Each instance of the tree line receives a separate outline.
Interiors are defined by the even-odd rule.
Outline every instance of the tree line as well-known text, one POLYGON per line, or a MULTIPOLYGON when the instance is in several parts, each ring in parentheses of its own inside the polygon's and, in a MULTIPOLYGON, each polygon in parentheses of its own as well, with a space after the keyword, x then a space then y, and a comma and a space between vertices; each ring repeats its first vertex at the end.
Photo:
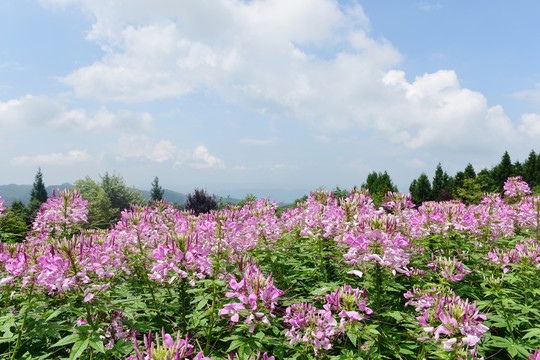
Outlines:
MULTIPOLYGON (((75 181, 74 186, 88 202, 87 208, 89 222, 85 225, 89 229, 106 229, 110 227, 120 219, 122 211, 132 205, 145 205, 164 200, 164 190, 159 183, 159 178, 155 177, 152 183, 149 200, 145 201, 141 192, 133 187, 129 187, 121 175, 114 173, 110 175, 107 171, 97 182, 89 177, 75 181)), ((5 217, 0 218, 0 240, 10 242, 17 242, 22 241, 30 230, 33 221, 42 204, 50 197, 44 184, 42 171, 38 168, 32 188, 28 205, 19 200, 13 201, 5 212, 5 217)), ((197 214, 206 212, 227 206, 227 200, 219 199, 214 195, 207 194, 206 190, 196 188, 193 193, 187 195, 185 204, 172 204, 177 208, 197 214)))
MULTIPOLYGON (((529 185, 535 194, 540 194, 540 155, 533 150, 524 162, 512 162, 509 153, 505 151, 499 163, 490 169, 482 169, 477 173, 471 163, 451 177, 438 163, 432 181, 425 172, 412 181, 409 188, 413 202, 418 205, 426 201, 460 200, 467 204, 478 203, 484 193, 501 193, 507 177, 521 176, 529 185)), ((89 177, 75 181, 74 187, 80 191, 84 199, 88 201, 89 219, 87 227, 93 229, 107 229, 120 218, 121 212, 132 204, 141 205, 163 200, 164 190, 160 185, 158 177, 155 177, 151 187, 149 202, 144 200, 141 192, 132 187, 128 187, 122 176, 116 173, 110 174, 106 172, 97 182, 89 177)), ((31 229, 31 225, 42 204, 47 201, 49 195, 44 184, 42 170, 38 168, 31 192, 31 199, 27 206, 21 201, 14 201, 5 212, 6 216, 0 219, 0 239, 6 241, 21 241, 31 229)), ((203 189, 196 188, 192 193, 188 194, 184 204, 173 204, 176 208, 196 214, 205 213, 217 209, 223 209, 232 203, 230 197, 223 199, 209 194, 203 189)), ((368 190, 375 204, 380 205, 389 191, 394 192, 399 191, 388 173, 374 171, 368 175, 361 187, 368 190)), ((336 187, 333 191, 334 197, 343 198, 349 194, 347 190, 336 187)), ((257 200, 256 195, 248 194, 238 205, 257 200)), ((293 206, 308 197, 304 196, 294 202, 293 206)))
POLYGON ((540 194, 540 156, 533 149, 529 154, 527 159, 522 163, 518 161, 512 162, 510 156, 506 150, 502 156, 501 161, 490 169, 484 168, 477 173, 470 162, 462 171, 458 171, 454 176, 450 176, 443 169, 440 163, 437 165, 432 182, 424 172, 416 179, 411 182, 409 190, 412 196, 412 201, 416 204, 420 204, 426 201, 462 200, 466 204, 471 204, 479 202, 484 193, 502 193, 504 184, 508 177, 512 177, 521 176, 523 180, 528 183, 534 194, 540 194))

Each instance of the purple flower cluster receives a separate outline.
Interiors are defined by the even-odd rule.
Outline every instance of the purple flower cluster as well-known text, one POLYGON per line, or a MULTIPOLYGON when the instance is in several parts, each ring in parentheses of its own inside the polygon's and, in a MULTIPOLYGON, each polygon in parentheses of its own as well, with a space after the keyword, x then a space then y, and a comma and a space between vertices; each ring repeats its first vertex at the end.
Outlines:
POLYGON ((412 201, 412 195, 408 194, 398 193, 389 191, 385 196, 384 203, 383 201, 382 206, 388 211, 395 214, 400 213, 400 212, 414 208, 414 204, 412 201))
POLYGON ((367 307, 367 299, 365 289, 361 290, 358 288, 353 288, 348 285, 344 285, 325 297, 327 302, 323 307, 326 311, 335 311, 341 319, 340 326, 340 330, 344 332, 344 323, 351 323, 363 321, 366 315, 370 315, 374 312, 371 309, 367 307))
POLYGON ((171 284, 182 278, 189 278, 191 286, 195 285, 195 279, 203 279, 213 271, 211 261, 208 257, 209 248, 201 249, 189 235, 187 238, 179 239, 181 243, 179 247, 176 241, 169 239, 165 242, 161 242, 153 249, 152 254, 155 260, 148 278, 164 283, 165 282, 171 284), (184 251, 179 248, 182 247, 184 251))
POLYGON ((486 259, 497 265, 506 273, 513 269, 515 267, 524 264, 533 264, 536 268, 540 269, 540 246, 535 240, 522 240, 512 249, 503 249, 503 250, 496 248, 490 250, 487 255, 486 259))
POLYGON ((371 263, 376 263, 388 269, 394 274, 401 273, 408 276, 412 273, 408 267, 411 254, 410 250, 411 244, 409 239, 399 232, 390 233, 377 229, 370 231, 364 231, 357 235, 351 230, 343 240, 349 245, 348 252, 343 255, 346 263, 355 266, 360 265, 364 262, 371 263))
POLYGON ((523 181, 521 176, 516 177, 512 177, 508 178, 504 185, 504 195, 510 198, 520 198, 527 195, 531 194, 531 191, 529 185, 523 181))
POLYGON ((233 290, 226 293, 226 298, 234 298, 239 301, 233 303, 225 304, 223 308, 219 310, 218 314, 222 316, 229 316, 232 323, 239 323, 240 317, 245 318, 244 323, 250 324, 249 331, 251 334, 254 330, 256 325, 263 323, 264 324, 271 325, 268 316, 275 317, 274 312, 277 300, 284 292, 276 288, 273 283, 272 275, 265 277, 256 264, 240 264, 240 265, 242 277, 239 282, 234 278, 229 281, 229 287, 233 290))
POLYGON ((464 300, 454 294, 444 294, 440 292, 433 293, 417 291, 405 293, 405 298, 410 298, 406 305, 416 305, 416 310, 420 315, 416 317, 424 332, 430 335, 419 337, 419 340, 426 341, 432 341, 443 346, 444 350, 450 352, 455 352, 459 357, 463 356, 466 358, 476 358, 477 354, 476 347, 483 335, 489 328, 482 323, 488 318, 478 312, 476 301, 471 304, 468 299, 464 300))
POLYGON ((285 336, 290 338, 290 345, 300 342, 313 348, 315 356, 319 356, 322 350, 329 350, 332 346, 332 341, 335 336, 340 333, 338 321, 333 316, 331 311, 316 308, 310 303, 297 303, 287 307, 284 322, 290 326, 285 336))
POLYGON ((86 207, 89 201, 83 200, 79 190, 67 189, 59 193, 59 197, 56 197, 55 192, 48 198, 47 202, 42 204, 40 209, 32 226, 32 230, 42 236, 66 234, 72 230, 77 224, 87 222, 88 209, 86 207))
MULTIPOLYGON (((177 334, 177 338, 175 341, 162 327, 162 343, 160 343, 160 339, 158 334, 155 334, 155 344, 152 335, 152 331, 149 332, 148 336, 144 335, 144 349, 140 348, 137 342, 135 342, 135 355, 130 356, 125 360, 175 360, 186 359, 194 353, 194 346, 190 344, 188 334, 184 339, 181 335, 180 330, 177 334)), ((192 358, 192 360, 210 360, 210 357, 205 357, 202 350, 192 358)))
POLYGON ((427 266, 439 271, 443 277, 451 281, 461 281, 466 274, 471 273, 471 270, 466 270, 462 262, 457 260, 455 256, 452 259, 447 257, 441 257, 443 256, 435 257, 432 253, 432 262, 427 265, 427 266))
POLYGON ((320 356, 326 350, 331 349, 333 340, 339 335, 344 333, 353 327, 362 326, 366 316, 374 312, 366 306, 367 298, 365 294, 365 290, 355 289, 348 285, 344 285, 325 297, 327 302, 322 309, 318 309, 310 303, 297 303, 287 307, 284 322, 289 325, 289 329, 286 334, 286 337, 290 338, 290 345, 301 342, 308 346, 313 348, 315 356, 320 356))
POLYGON ((0 197, 0 218, 5 217, 4 210, 5 212, 6 208, 3 204, 4 204, 5 200, 0 197))

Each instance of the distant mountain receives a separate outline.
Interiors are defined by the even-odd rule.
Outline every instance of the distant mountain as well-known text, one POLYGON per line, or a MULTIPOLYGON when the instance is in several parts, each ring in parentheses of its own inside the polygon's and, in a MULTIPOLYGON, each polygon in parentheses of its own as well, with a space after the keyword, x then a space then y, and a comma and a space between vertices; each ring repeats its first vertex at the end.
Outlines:
MULTIPOLYGON (((30 203, 30 195, 33 185, 22 185, 11 184, 7 185, 0 185, 0 195, 2 199, 5 199, 7 205, 11 204, 14 201, 19 200, 26 204, 30 203)), ((164 198, 171 204, 177 203, 184 204, 186 200, 186 195, 171 190, 165 189, 164 192, 164 198)), ((46 189, 49 196, 52 194, 53 189, 56 191, 60 190, 61 191, 74 186, 73 184, 65 183, 64 184, 47 186, 46 189)), ((139 190, 143 195, 143 199, 148 200, 150 197, 150 191, 139 190)))
MULTIPOLYGON (((5 200, 5 204, 9 205, 14 201, 19 200, 26 204, 30 203, 30 195, 33 185, 24 185, 10 184, 8 185, 0 185, 0 197, 5 200)), ((164 189, 164 197, 170 204, 185 204, 187 196, 182 193, 167 189, 164 189)), ((264 191, 259 189, 256 191, 238 191, 236 196, 223 196, 223 201, 227 201, 234 204, 238 203, 244 197, 240 194, 257 193, 264 193, 264 191)), ((74 185, 69 183, 62 183, 64 184, 47 186, 46 189, 49 196, 52 194, 53 189, 56 191, 74 187, 74 185)), ((143 200, 150 200, 150 191, 137 189, 139 191, 143 194, 143 200)), ((220 195, 215 194, 217 200, 219 201, 220 195)), ((222 193, 227 193, 227 191, 223 189, 222 193)))
MULTIPOLYGON (((30 194, 32 190, 33 185, 22 185, 10 184, 8 185, 0 185, 0 195, 6 202, 6 204, 10 204, 14 201, 19 200, 26 204, 28 204, 30 200, 30 194)), ((46 189, 50 197, 54 188, 55 191, 59 190, 61 191, 74 186, 68 183, 63 183, 65 184, 47 186, 46 189)))
MULTIPOLYGON (((166 189, 164 189, 164 195, 163 197, 171 204, 177 203, 182 204, 186 203, 186 195, 178 192, 166 189)), ((148 200, 150 199, 150 191, 143 190, 139 190, 143 195, 143 199, 148 200)))

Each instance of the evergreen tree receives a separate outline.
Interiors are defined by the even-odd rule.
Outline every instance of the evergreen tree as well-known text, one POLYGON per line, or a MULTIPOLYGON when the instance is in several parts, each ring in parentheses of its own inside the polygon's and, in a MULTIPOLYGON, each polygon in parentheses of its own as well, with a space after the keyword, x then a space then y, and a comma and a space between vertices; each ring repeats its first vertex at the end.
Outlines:
POLYGON ((38 170, 36 174, 35 179, 31 193, 31 200, 29 201, 37 201, 41 204, 47 201, 48 197, 48 194, 43 181, 41 170, 39 167, 38 170))
POLYGON ((479 184, 477 183, 475 179, 469 178, 465 178, 461 187, 457 191, 457 197, 462 200, 466 204, 473 204, 477 203, 481 200, 483 193, 481 189, 479 184))
POLYGON ((462 187, 463 185, 464 180, 466 179, 465 174, 463 171, 458 171, 455 176, 454 179, 452 186, 452 194, 456 195, 458 191, 458 189, 462 187))
POLYGON ((441 164, 439 163, 436 168, 435 175, 432 182, 432 199, 438 201, 442 201, 449 200, 453 197, 450 191, 451 187, 451 180, 449 176, 442 168, 441 164))
POLYGON ((474 168, 471 163, 468 163, 464 171, 464 176, 465 178, 474 179, 476 178, 476 173, 474 169, 474 168))
POLYGON ((479 187, 479 188, 482 193, 482 194, 487 193, 492 193, 497 191, 497 187, 496 187, 491 174, 489 170, 485 169, 482 169, 477 175, 475 181, 475 182, 479 187))
POLYGON ((152 184, 152 187, 150 193, 150 198, 151 202, 155 201, 159 201, 163 200, 164 193, 164 189, 159 185, 159 180, 157 176, 156 176, 152 184))
POLYGON ((423 172, 418 179, 413 180, 410 186, 409 190, 411 194, 413 203, 418 206, 422 204, 423 202, 432 200, 432 191, 430 182, 428 176, 423 172))
POLYGON ((540 185, 539 181, 538 183, 539 164, 537 156, 534 150, 532 150, 523 165, 523 180, 528 183, 531 188, 533 188, 538 185, 540 185))
POLYGON ((368 189, 371 196, 375 204, 380 205, 386 193, 390 192, 397 192, 398 190, 396 186, 393 183, 390 177, 386 171, 383 173, 377 173, 374 171, 368 175, 364 184, 363 183, 361 188, 368 189))
POLYGON ((501 159, 501 161, 493 170, 493 177, 495 181, 496 186, 499 187, 497 191, 502 192, 505 183, 508 178, 514 176, 514 167, 512 163, 509 155, 507 151, 505 151, 501 159))

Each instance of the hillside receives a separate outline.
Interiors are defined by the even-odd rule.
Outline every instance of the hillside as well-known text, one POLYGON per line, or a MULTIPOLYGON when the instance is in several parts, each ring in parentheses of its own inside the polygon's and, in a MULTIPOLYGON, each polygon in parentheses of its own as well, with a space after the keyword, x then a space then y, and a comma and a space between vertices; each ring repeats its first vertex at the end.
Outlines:
MULTIPOLYGON (((0 196, 6 201, 6 205, 10 204, 14 201, 19 200, 26 204, 28 204, 30 200, 30 194, 32 190, 32 185, 24 185, 10 184, 8 185, 0 185, 0 196)), ((164 189, 164 197, 170 204, 179 203, 184 204, 186 200, 186 195, 172 190, 164 189)), ((60 185, 52 185, 46 187, 48 194, 51 196, 53 189, 63 190, 67 188, 73 187, 73 184, 65 183, 60 185)), ((150 191, 139 190, 143 195, 143 199, 148 200, 150 197, 150 191)))

